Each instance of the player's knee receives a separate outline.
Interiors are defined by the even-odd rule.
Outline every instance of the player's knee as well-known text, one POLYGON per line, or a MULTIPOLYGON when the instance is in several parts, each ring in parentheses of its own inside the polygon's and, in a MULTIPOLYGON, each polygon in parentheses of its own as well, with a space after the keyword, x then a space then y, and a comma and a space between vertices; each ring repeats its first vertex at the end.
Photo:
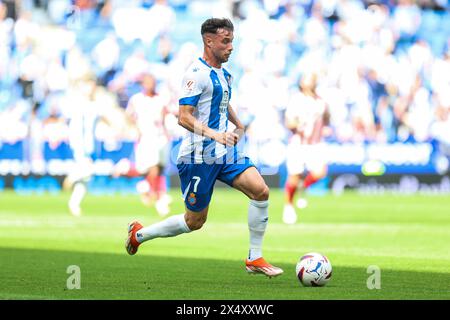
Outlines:
POLYGON ((296 175, 289 175, 288 180, 287 178, 287 183, 292 186, 297 186, 299 184, 300 180, 300 175, 298 174, 294 174, 296 175))
POLYGON ((313 172, 312 171, 313 177, 318 180, 319 180, 325 177, 327 174, 328 173, 327 166, 323 166, 318 168, 313 172))
POLYGON ((187 215, 186 218, 186 223, 190 230, 193 231, 198 230, 203 226, 206 221, 206 217, 201 215, 187 215))
POLYGON ((268 200, 269 198, 269 188, 265 183, 264 185, 257 189, 255 193, 253 195, 252 200, 263 201, 268 200))

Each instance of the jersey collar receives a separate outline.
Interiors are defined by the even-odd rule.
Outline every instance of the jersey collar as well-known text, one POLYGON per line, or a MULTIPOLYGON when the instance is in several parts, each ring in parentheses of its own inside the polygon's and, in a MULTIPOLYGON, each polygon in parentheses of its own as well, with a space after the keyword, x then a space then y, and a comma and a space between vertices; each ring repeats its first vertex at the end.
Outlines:
POLYGON ((215 70, 213 71, 218 71, 222 69, 223 68, 216 68, 209 65, 205 60, 200 57, 199 56, 199 60, 205 65, 211 69, 215 70))
POLYGON ((199 56, 199 60, 208 67, 211 68, 212 68, 205 60, 200 57, 199 56))

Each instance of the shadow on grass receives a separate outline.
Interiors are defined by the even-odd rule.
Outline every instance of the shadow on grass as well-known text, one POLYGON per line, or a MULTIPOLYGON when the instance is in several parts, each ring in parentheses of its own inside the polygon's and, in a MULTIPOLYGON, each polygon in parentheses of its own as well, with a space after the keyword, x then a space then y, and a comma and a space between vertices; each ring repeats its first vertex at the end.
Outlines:
POLYGON ((0 299, 135 299, 158 300, 186 300, 231 299, 260 300, 353 299, 450 299, 450 273, 427 273, 393 270, 381 270, 381 290, 369 290, 365 284, 369 275, 365 269, 337 266, 333 270, 333 277, 328 285, 322 288, 309 288, 301 287, 295 275, 295 266, 284 264, 277 264, 286 271, 281 277, 271 279, 246 274, 242 261, 138 255, 131 257, 125 254, 92 253, 30 249, 0 248, 0 278, 2 285, 0 289, 0 299), (81 289, 68 290, 66 283, 72 273, 67 273, 67 268, 72 264, 80 267, 81 289))

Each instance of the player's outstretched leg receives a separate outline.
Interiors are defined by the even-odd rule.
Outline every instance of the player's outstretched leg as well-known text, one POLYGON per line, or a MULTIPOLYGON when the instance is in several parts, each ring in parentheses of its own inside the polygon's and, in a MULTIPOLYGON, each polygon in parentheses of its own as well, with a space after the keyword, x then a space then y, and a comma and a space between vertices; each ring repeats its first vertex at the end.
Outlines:
POLYGON ((137 232, 143 228, 143 226, 137 221, 133 221, 128 224, 128 236, 125 245, 126 251, 127 249, 128 254, 133 255, 137 253, 138 248, 140 244, 137 240, 136 235, 137 232))
POLYGON ((164 220, 144 228, 138 221, 131 222, 128 226, 128 236, 125 243, 125 247, 128 254, 133 255, 137 252, 139 246, 144 242, 153 239, 158 238, 171 237, 197 230, 201 228, 205 222, 207 217, 208 207, 199 212, 193 212, 189 210, 184 214, 182 214, 171 216, 164 220))
POLYGON ((250 238, 249 255, 245 262, 247 272, 255 274, 263 274, 269 277, 274 277, 282 274, 283 270, 266 262, 262 255, 262 245, 265 232, 268 222, 269 189, 261 176, 255 167, 250 167, 236 177, 233 181, 233 187, 241 191, 250 198, 250 202, 248 212, 248 223, 250 238))

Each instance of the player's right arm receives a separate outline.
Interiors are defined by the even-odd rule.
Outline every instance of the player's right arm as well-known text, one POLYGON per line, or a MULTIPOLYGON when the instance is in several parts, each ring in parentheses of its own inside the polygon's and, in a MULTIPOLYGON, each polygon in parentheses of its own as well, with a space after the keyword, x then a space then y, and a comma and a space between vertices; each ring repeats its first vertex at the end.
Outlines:
POLYGON ((179 109, 179 113, 178 124, 190 131, 198 135, 205 136, 218 142, 225 145, 232 146, 236 144, 238 139, 238 135, 232 132, 228 132, 220 133, 210 128, 206 125, 197 120, 193 115, 195 107, 190 105, 180 105, 179 109))
POLYGON ((220 133, 215 130, 210 128, 194 117, 193 113, 197 107, 201 96, 210 80, 208 74, 201 72, 198 68, 194 67, 188 70, 183 79, 182 85, 181 96, 179 100, 179 107, 178 124, 190 131, 198 135, 204 136, 214 140, 219 143, 226 145, 233 145, 237 143, 238 137, 235 133, 220 133))

